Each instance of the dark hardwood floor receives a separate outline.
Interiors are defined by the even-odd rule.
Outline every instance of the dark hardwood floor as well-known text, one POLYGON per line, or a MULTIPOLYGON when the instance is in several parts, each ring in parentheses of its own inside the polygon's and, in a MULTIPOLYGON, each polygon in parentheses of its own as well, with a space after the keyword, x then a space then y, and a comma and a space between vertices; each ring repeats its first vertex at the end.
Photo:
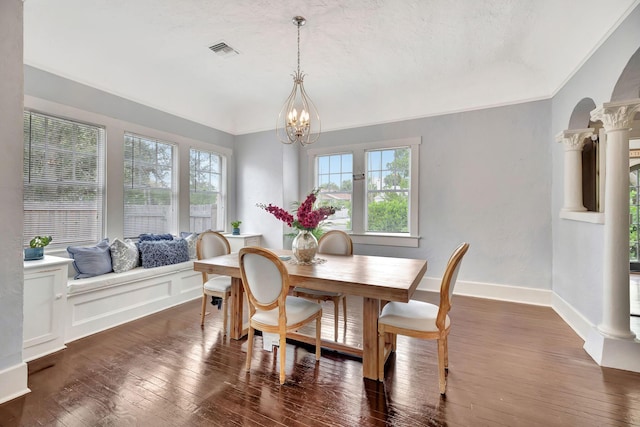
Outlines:
MULTIPOLYGON (((398 337, 398 352, 391 356, 384 383, 362 379, 360 361, 327 351, 316 365, 312 348, 290 344, 287 348, 287 382, 279 386, 277 352, 262 351, 262 338, 257 336, 251 373, 244 373, 246 342, 222 339, 220 313, 212 306, 203 330, 199 325, 200 301, 194 301, 69 344, 66 350, 29 364, 31 393, 0 406, 0 426, 207 426, 211 425, 362 426, 618 426, 640 425, 640 374, 598 367, 582 348, 583 342, 550 308, 456 296, 451 314, 450 366, 446 399, 438 394, 436 343, 398 337)), ((349 325, 341 329, 340 340, 357 344, 360 335, 361 299, 349 296, 349 325)), ((325 304, 322 336, 333 338, 332 305, 325 304)), ((424 292, 421 296, 433 302, 437 295, 424 292)))

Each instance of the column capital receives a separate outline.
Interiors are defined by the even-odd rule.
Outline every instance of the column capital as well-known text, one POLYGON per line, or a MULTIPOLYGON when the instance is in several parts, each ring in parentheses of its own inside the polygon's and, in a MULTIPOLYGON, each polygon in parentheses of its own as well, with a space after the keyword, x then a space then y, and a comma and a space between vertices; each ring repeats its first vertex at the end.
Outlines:
POLYGON ((587 128, 585 129, 576 129, 566 130, 559 132, 556 136, 556 141, 564 144, 565 151, 581 151, 584 146, 584 140, 594 134, 594 128, 587 128))
POLYGON ((592 121, 602 121, 604 127, 606 132, 617 130, 624 130, 630 128, 636 113, 640 112, 640 98, 636 98, 636 99, 618 102, 605 103, 600 107, 590 112, 592 121))

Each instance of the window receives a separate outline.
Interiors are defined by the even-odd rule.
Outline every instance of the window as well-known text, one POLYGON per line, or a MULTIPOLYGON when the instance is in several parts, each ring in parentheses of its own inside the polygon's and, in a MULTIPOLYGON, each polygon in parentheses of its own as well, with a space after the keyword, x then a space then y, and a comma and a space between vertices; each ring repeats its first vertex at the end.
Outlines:
POLYGON ((324 204, 330 204, 339 208, 335 216, 326 224, 325 228, 346 230, 351 232, 353 243, 417 247, 418 241, 418 172, 420 137, 308 150, 310 171, 314 174, 309 177, 315 188, 320 188, 319 201, 324 204))
POLYGON ((630 261, 630 270, 634 272, 640 271, 640 240, 639 236, 640 230, 640 164, 631 167, 629 177, 630 175, 629 195, 630 201, 630 211, 629 216, 630 220, 629 229, 629 237, 630 251, 629 255, 630 261))
POLYGON ((367 190, 366 231, 371 232, 398 233, 408 233, 409 215, 410 169, 410 148, 404 148, 366 151, 367 163, 367 190))
POLYGON ((24 246, 28 245, 29 240, 36 235, 49 235, 53 236, 52 247, 65 247, 71 244, 94 243, 102 237, 103 231, 104 181, 104 155, 105 133, 104 128, 36 113, 24 111, 24 156, 23 171, 24 193, 24 246))
POLYGON ((174 144, 132 134, 125 134, 124 165, 124 236, 134 238, 143 233, 169 233, 176 230, 175 200, 176 196, 174 173, 174 144))
POLYGON ((319 205, 328 205, 336 207, 336 213, 327 220, 325 227, 329 229, 351 230, 352 196, 353 180, 352 176, 353 156, 350 152, 345 154, 334 154, 323 156, 317 156, 316 161, 317 178, 315 187, 321 189, 318 198, 319 205))
POLYGON ((217 153, 191 149, 190 154, 190 232, 200 232, 209 229, 222 231, 224 222, 224 196, 221 192, 223 185, 224 158, 217 153))

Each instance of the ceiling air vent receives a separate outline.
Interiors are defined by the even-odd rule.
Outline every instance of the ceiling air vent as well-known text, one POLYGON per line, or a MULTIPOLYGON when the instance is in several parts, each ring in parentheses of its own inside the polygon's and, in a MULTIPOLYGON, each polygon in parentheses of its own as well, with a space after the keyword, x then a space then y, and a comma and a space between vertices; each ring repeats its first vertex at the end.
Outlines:
POLYGON ((211 50, 219 56, 224 58, 228 58, 239 54, 240 53, 224 42, 219 42, 209 47, 210 51, 211 50))

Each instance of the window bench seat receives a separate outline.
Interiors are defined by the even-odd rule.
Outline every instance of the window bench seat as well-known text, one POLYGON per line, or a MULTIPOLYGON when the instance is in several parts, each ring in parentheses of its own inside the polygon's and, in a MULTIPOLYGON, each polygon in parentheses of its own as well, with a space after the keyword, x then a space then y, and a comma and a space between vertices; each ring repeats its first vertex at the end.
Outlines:
POLYGON ((69 342, 154 313, 191 300, 202 297, 202 275, 193 270, 193 260, 181 263, 153 268, 138 267, 122 273, 110 273, 94 277, 76 280, 69 278, 67 285, 65 324, 65 342, 69 342))

